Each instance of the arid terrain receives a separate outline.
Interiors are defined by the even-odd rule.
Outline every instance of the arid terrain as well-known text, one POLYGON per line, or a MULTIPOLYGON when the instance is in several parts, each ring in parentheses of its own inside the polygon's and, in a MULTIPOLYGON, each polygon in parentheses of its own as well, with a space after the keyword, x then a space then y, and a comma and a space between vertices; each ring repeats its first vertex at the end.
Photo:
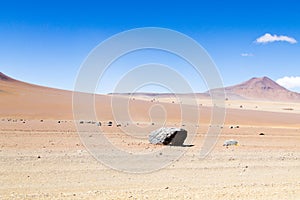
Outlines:
POLYGON ((188 123, 196 121, 188 116, 185 122, 181 121, 180 105, 187 103, 191 95, 181 93, 181 100, 169 94, 115 94, 95 96, 96 119, 83 118, 79 121, 74 120, 72 109, 72 92, 33 85, 16 80, 0 73, 0 199, 240 199, 300 199, 300 94, 286 90, 267 77, 255 78, 238 85, 225 88, 227 95, 226 102, 226 116, 224 124, 220 125, 221 133, 211 153, 206 158, 200 158, 199 154, 207 132, 210 126, 212 102, 209 97, 209 92, 196 95, 200 118, 197 123, 188 123), (76 128, 76 124, 86 130, 98 128, 118 147, 132 152, 145 151, 155 151, 161 148, 186 148, 185 154, 164 168, 148 173, 127 173, 112 169, 98 161, 91 155, 81 139, 76 128), (137 138, 123 133, 124 129, 137 134, 143 127, 145 134, 163 125, 163 120, 167 126, 181 126, 195 136, 188 147, 161 146, 149 144, 147 138, 137 138), (113 113, 114 109, 123 110, 117 106, 111 107, 112 98, 120 105, 125 101, 131 116, 130 121, 119 113, 113 113), (223 142, 228 139, 233 139, 239 142, 238 146, 223 147, 223 142), (160 107, 164 108, 163 118, 160 107), (193 134, 188 130, 197 130, 193 134))

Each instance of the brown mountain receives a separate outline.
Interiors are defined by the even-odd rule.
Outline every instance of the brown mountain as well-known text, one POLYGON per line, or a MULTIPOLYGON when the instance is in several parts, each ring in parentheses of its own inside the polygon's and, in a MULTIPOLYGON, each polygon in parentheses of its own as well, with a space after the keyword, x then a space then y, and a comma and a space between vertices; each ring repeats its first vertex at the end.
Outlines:
POLYGON ((262 77, 258 78, 252 78, 249 80, 240 84, 224 88, 228 98, 235 98, 238 96, 245 99, 265 100, 278 101, 300 101, 300 94, 295 92, 290 91, 276 83, 276 82, 267 77, 262 77))

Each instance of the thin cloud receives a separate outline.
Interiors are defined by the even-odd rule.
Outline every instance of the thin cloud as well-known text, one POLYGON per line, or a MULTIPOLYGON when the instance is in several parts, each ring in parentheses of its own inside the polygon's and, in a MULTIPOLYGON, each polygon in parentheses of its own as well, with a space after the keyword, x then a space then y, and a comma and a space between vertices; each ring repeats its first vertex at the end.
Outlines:
POLYGON ((280 78, 277 80, 276 81, 278 84, 288 89, 300 88, 300 76, 297 77, 293 76, 287 77, 289 76, 285 76, 285 77, 280 78))
POLYGON ((255 55, 251 53, 250 53, 241 53, 240 55, 243 57, 251 57, 255 55))
POLYGON ((266 34, 258 38, 257 38, 255 42, 258 43, 263 43, 263 44, 275 42, 287 42, 293 44, 297 43, 297 40, 293 38, 288 36, 280 35, 279 36, 274 34, 274 35, 269 34, 271 33, 266 33, 266 34))

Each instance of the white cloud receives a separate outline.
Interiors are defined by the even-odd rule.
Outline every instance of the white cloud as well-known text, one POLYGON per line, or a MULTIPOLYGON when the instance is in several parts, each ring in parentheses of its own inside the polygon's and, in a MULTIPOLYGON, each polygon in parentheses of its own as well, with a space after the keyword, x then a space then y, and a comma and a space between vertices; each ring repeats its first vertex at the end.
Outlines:
POLYGON ((291 77, 286 76, 282 78, 279 78, 276 82, 280 85, 288 89, 300 88, 300 79, 299 75, 298 77, 291 76, 291 77))
POLYGON ((240 55, 244 57, 250 57, 255 56, 251 53, 241 53, 240 55))
POLYGON ((298 43, 297 42, 297 40, 291 37, 282 35, 279 36, 275 35, 271 35, 270 33, 266 33, 266 34, 258 38, 257 38, 255 42, 258 43, 262 43, 266 44, 264 43, 279 42, 288 42, 292 44, 298 43))

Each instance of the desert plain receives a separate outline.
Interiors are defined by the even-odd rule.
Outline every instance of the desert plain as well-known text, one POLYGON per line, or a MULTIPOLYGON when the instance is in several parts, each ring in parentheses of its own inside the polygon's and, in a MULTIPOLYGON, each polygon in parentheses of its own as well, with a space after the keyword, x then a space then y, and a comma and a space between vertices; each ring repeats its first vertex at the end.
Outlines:
MULTIPOLYGON (((199 156, 202 145, 210 126, 212 103, 207 95, 200 95, 196 98, 200 117, 198 123, 180 122, 180 105, 185 102, 177 102, 176 98, 161 94, 113 95, 95 95, 95 108, 98 120, 82 118, 82 124, 74 119, 72 109, 72 92, 33 85, 13 79, 1 73, 0 84, 0 199, 240 199, 300 199, 300 95, 286 90, 267 78, 256 78, 239 85, 225 88, 228 97, 225 102, 226 114, 224 124, 220 124, 220 134, 210 153, 204 159, 199 156), (93 157, 80 137, 76 125, 90 129, 99 128, 119 148, 134 152, 147 150, 153 152, 161 148, 185 148, 185 154, 162 168, 149 173, 129 173, 110 168, 93 157), (187 147, 162 146, 150 144, 147 138, 132 137, 123 133, 124 129, 131 132, 139 132, 142 126, 146 133, 163 125, 170 126, 181 126, 194 136, 187 147), (131 114, 131 120, 116 122, 111 102, 112 98, 129 103, 127 108, 131 114), (149 110, 164 107, 164 118, 160 118, 160 110, 152 119, 149 110), (233 139, 239 142, 238 146, 223 146, 223 141, 233 139), (193 134, 188 130, 196 130, 193 134), (96 125, 101 121, 101 126, 96 125), (112 121, 112 126, 107 125, 112 121)), ((190 98, 187 94, 184 98, 190 98)))

